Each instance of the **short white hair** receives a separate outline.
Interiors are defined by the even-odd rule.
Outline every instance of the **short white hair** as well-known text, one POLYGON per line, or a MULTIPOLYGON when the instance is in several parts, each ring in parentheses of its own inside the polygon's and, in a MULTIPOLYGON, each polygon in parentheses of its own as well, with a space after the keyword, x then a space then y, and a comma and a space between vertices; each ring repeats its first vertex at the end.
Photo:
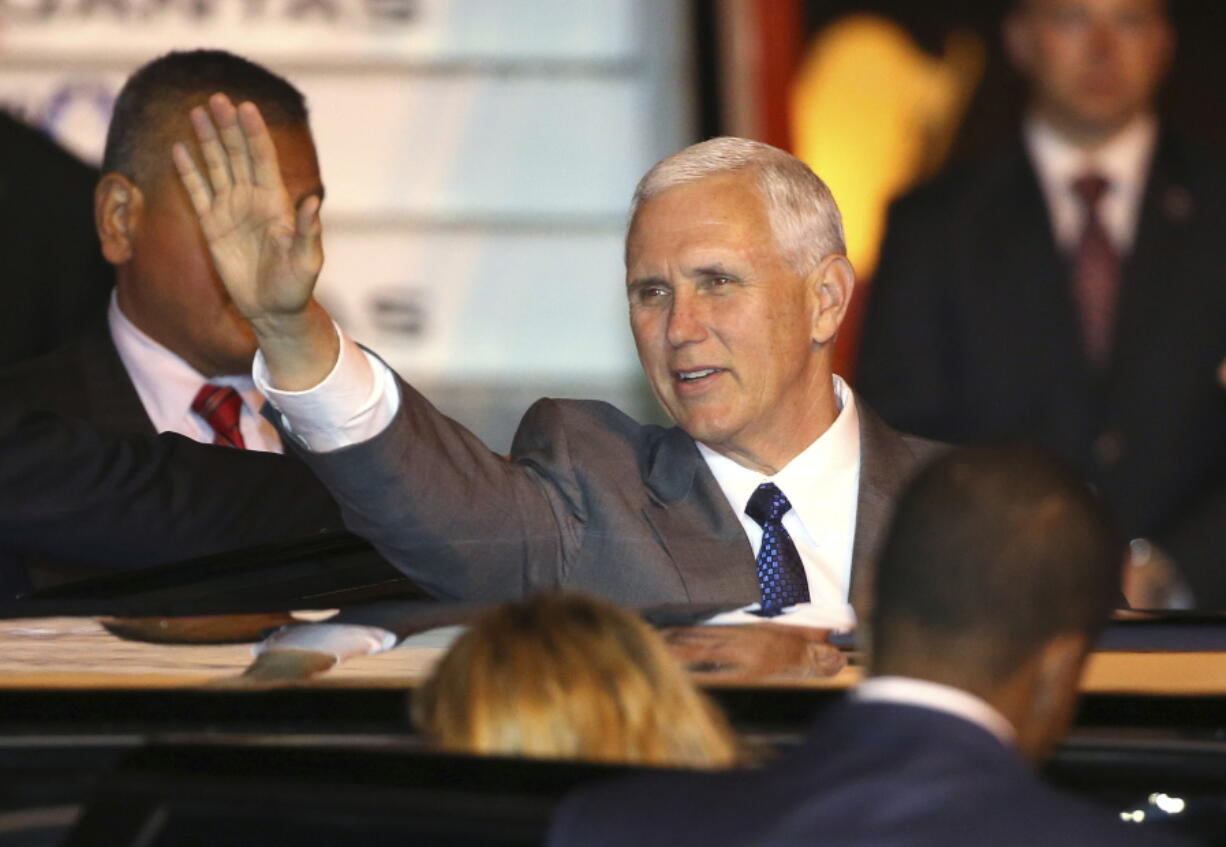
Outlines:
POLYGON ((841 215, 829 188, 804 162, 783 150, 761 142, 735 137, 717 137, 688 147, 660 161, 645 174, 638 184, 632 201, 629 220, 631 227, 643 203, 664 191, 718 175, 752 170, 765 205, 772 234, 781 252, 797 272, 803 275, 812 271, 827 255, 846 253, 841 215))

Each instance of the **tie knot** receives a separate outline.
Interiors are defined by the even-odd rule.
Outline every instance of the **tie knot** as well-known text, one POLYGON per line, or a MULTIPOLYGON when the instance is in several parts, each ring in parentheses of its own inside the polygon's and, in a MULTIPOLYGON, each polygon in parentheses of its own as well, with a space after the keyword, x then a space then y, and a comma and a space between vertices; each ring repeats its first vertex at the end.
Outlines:
POLYGON ((201 388, 192 402, 192 410, 209 424, 215 433, 214 443, 242 448, 244 445, 239 425, 242 408, 242 397, 234 388, 205 383, 201 388))
POLYGON ((1099 200, 1110 187, 1110 181, 1100 174, 1095 172, 1090 172, 1078 177, 1072 181, 1072 189, 1085 208, 1089 210, 1096 210, 1099 200))
POLYGON ((779 525, 784 514, 790 510, 791 505, 785 494, 773 483, 768 482, 760 484, 748 501, 745 511, 754 521, 764 528, 769 525, 779 525))

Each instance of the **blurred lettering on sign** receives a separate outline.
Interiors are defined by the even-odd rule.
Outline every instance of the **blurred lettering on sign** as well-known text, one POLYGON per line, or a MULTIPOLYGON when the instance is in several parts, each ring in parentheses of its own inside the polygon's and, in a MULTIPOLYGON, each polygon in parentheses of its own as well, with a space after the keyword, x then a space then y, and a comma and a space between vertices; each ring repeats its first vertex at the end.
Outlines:
POLYGON ((369 24, 403 23, 414 20, 418 10, 419 0, 0 0, 0 20, 7 22, 56 22, 71 20, 76 22, 96 20, 149 21, 161 18, 176 18, 199 21, 248 22, 270 20, 281 22, 313 18, 334 22, 369 24))

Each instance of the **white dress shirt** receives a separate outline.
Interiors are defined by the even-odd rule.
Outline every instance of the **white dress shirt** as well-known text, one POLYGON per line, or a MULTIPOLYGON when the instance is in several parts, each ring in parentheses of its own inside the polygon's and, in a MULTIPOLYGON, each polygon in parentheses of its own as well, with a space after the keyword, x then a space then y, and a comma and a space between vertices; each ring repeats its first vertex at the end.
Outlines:
POLYGON ((699 442, 698 448, 734 512, 739 517, 756 557, 760 548, 763 530, 745 511, 748 501, 760 484, 773 481, 793 506, 781 519, 801 557, 813 606, 844 610, 848 598, 858 499, 860 464, 859 420, 853 393, 839 376, 833 376, 839 413, 829 429, 773 476, 767 476, 739 464, 699 442))
POLYGON ((1107 142, 1094 150, 1086 150, 1066 140, 1039 118, 1031 118, 1024 127, 1025 144, 1036 169, 1049 212, 1056 242, 1064 252, 1072 252, 1076 247, 1084 226, 1084 207, 1071 185, 1077 178, 1093 171, 1109 180, 1109 187, 1099 202, 1100 218, 1113 244, 1122 255, 1128 253, 1134 240, 1142 197, 1157 136, 1157 121, 1152 115, 1140 115, 1107 142))
POLYGON ((996 709, 980 698, 963 690, 935 682, 903 676, 870 677, 859 684, 851 696, 861 702, 880 702, 904 704, 935 710, 956 716, 985 729, 1007 746, 1014 746, 1016 742, 1016 731, 1009 721, 996 709))
POLYGON ((246 448, 278 453, 282 451, 281 441, 274 427, 258 413, 264 401, 249 375, 240 375, 206 378, 180 357, 144 333, 123 314, 113 293, 107 315, 109 328, 120 358, 156 431, 178 433, 201 443, 212 443, 215 433, 205 420, 192 411, 191 406, 199 390, 206 382, 235 388, 244 401, 239 424, 246 448))

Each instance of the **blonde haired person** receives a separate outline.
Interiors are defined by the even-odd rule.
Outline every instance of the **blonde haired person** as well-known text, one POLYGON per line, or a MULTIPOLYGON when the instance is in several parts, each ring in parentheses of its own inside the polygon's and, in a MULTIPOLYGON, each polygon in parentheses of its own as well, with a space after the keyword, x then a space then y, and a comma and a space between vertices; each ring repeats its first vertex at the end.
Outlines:
POLYGON ((414 693, 412 711, 415 724, 443 750, 681 767, 714 768, 733 766, 742 757, 734 735, 718 708, 692 684, 657 634, 634 614, 582 594, 544 594, 498 607, 476 619, 437 666, 430 679, 414 693))

